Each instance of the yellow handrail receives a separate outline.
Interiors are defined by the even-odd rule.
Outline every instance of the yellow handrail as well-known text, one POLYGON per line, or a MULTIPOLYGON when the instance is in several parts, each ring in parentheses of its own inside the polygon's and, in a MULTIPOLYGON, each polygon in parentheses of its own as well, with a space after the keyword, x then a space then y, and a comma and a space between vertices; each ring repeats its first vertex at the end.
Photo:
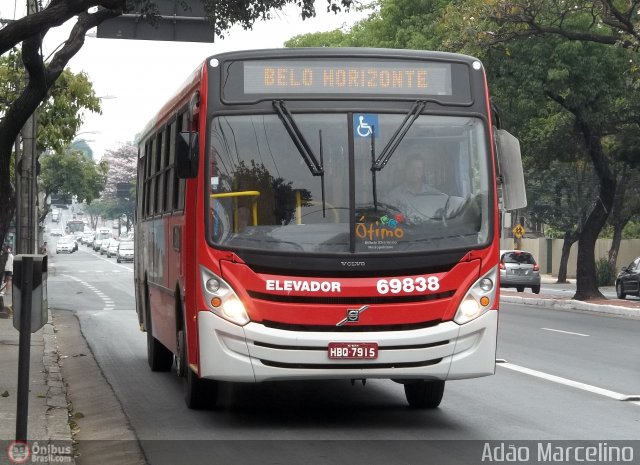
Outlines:
MULTIPOLYGON (((260 195, 260 191, 239 191, 237 192, 233 192, 215 193, 210 195, 211 199, 228 198, 232 198, 237 199, 237 197, 254 197, 252 202, 252 206, 253 226, 257 226, 258 222, 257 203, 257 199, 260 195)), ((238 218, 237 216, 238 210, 234 205, 234 230, 237 230, 238 218)))

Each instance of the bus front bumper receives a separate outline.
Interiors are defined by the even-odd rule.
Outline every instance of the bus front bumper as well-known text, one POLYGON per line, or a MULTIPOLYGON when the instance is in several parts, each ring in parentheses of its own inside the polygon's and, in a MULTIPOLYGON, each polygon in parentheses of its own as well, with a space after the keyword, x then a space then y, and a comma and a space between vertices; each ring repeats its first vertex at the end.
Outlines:
POLYGON ((490 375, 495 372, 495 363, 498 311, 492 310, 467 324, 459 325, 451 321, 427 328, 403 331, 359 332, 310 332, 275 329, 253 322, 241 327, 231 323, 207 311, 200 311, 198 315, 200 377, 235 382, 257 382, 279 380, 322 379, 355 379, 390 378, 399 380, 410 379, 463 379, 490 375), (328 346, 329 342, 376 342, 379 348, 377 360, 335 360, 328 357, 328 346))

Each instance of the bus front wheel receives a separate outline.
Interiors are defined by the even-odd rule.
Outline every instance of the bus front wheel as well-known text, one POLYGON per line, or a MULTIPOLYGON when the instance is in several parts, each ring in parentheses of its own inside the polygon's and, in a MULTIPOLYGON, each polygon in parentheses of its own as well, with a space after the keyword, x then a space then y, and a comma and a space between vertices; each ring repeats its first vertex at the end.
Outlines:
POLYGON ((409 382, 404 385, 405 395, 410 407, 418 409, 437 408, 440 404, 444 394, 445 381, 441 380, 431 381, 422 380, 414 382, 409 382))
POLYGON ((218 382, 198 377, 198 376, 189 366, 187 360, 185 334, 183 329, 178 331, 177 339, 178 351, 176 359, 177 374, 183 378, 183 389, 185 402, 188 408, 196 410, 203 409, 212 409, 217 406, 218 392, 218 382))

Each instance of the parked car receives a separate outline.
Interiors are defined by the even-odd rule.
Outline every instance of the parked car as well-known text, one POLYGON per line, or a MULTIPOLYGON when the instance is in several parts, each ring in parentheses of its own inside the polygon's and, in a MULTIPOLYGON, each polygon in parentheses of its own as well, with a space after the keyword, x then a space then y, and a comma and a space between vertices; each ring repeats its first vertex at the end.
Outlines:
POLYGON ((116 256, 118 249, 118 247, 120 242, 116 239, 111 239, 107 248, 106 254, 108 259, 109 258, 113 257, 111 256, 116 256))
POLYGON ((539 266, 531 253, 525 251, 515 250, 500 250, 500 286, 506 288, 515 287, 518 292, 523 292, 525 288, 531 288, 532 292, 536 294, 540 293, 540 280, 539 266))
POLYGON ((617 275, 615 284, 617 297, 620 299, 624 299, 628 295, 640 296, 640 257, 638 257, 628 266, 622 267, 618 275, 617 275))
POLYGON ((61 253, 72 253, 76 250, 77 246, 75 242, 71 237, 67 236, 63 236, 58 239, 56 243, 56 254, 61 253))
POLYGON ((120 241, 117 252, 116 257, 117 262, 119 263, 123 261, 133 261, 134 257, 134 241, 120 241))

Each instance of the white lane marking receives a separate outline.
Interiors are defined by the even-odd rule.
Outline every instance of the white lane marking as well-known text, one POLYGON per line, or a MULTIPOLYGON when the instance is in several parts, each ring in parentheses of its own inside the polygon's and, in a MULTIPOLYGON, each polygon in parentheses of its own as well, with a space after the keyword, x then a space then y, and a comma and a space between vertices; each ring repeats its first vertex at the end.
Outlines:
POLYGON ((106 296, 105 294, 98 290, 90 284, 80 279, 70 275, 63 274, 62 276, 69 278, 81 284, 88 289, 92 291, 99 296, 102 301, 103 305, 102 310, 113 310, 115 306, 112 299, 106 296))
MULTIPOLYGON (((617 400, 624 401, 639 398, 635 395, 627 395, 583 383, 554 375, 513 364, 507 362, 498 364, 498 366, 539 378, 589 392, 617 400)), ((633 401, 632 403, 640 406, 640 402, 633 401)))
POLYGON ((572 335, 585 337, 589 337, 591 335, 579 333, 567 331, 560 330, 556 329, 548 328, 540 328, 543 330, 550 331, 567 334, 572 335))

